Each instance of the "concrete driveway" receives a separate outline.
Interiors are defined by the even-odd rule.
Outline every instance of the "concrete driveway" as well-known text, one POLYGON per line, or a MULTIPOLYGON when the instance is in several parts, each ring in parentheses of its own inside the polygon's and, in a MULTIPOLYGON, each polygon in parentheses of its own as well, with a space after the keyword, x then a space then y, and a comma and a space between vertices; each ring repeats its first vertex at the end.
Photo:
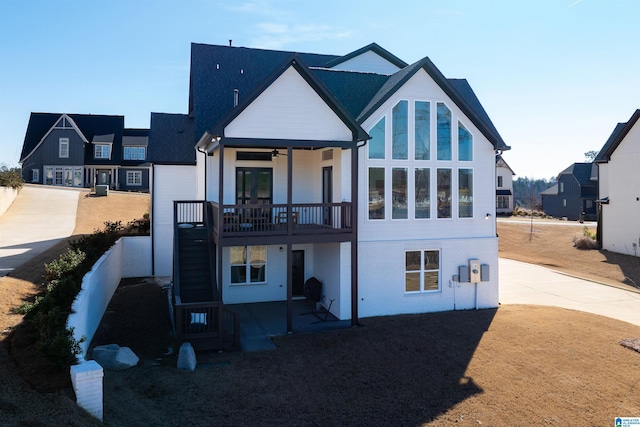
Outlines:
POLYGON ((13 203, 4 214, 0 216, 0 276, 4 276, 20 265, 50 248, 59 242, 71 236, 75 227, 78 198, 87 190, 49 186, 27 185, 23 187, 13 203))
POLYGON ((628 290, 581 279, 556 272, 547 268, 531 264, 500 258, 499 263, 499 275, 500 283, 499 300, 501 304, 527 304, 553 306, 582 311, 600 315, 628 322, 640 326, 640 291, 628 290))

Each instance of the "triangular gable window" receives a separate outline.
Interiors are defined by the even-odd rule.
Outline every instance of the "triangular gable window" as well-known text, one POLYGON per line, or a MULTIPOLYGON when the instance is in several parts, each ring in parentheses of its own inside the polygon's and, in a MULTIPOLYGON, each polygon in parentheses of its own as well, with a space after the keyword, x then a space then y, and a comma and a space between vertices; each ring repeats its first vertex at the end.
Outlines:
POLYGON ((62 116, 55 125, 54 128, 57 129, 71 129, 73 128, 68 118, 64 116, 62 116))

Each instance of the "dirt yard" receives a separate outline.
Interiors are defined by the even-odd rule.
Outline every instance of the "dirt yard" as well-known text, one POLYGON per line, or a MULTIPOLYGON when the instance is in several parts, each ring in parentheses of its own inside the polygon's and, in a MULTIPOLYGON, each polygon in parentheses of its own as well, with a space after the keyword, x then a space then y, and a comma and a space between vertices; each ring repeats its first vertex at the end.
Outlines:
MULTIPOLYGON (((141 366, 122 372, 105 371, 105 426, 146 425, 170 426, 187 425, 448 425, 613 425, 614 416, 640 416, 640 353, 619 345, 622 340, 640 337, 640 327, 591 314, 548 307, 516 305, 487 310, 363 319, 361 328, 313 334, 300 334, 276 338, 277 350, 255 353, 199 353, 197 370, 192 373, 175 370, 176 355, 165 355, 166 301, 160 288, 146 281, 127 281, 118 289, 103 323, 102 338, 129 346, 141 356, 141 366)), ((539 264, 624 286, 625 276, 640 284, 640 264, 636 258, 617 256, 604 252, 576 250, 571 239, 583 233, 580 227, 561 225, 535 225, 532 234, 528 224, 499 222, 500 256, 539 264)), ((19 375, 4 340, 0 354, 0 425, 101 425, 76 407, 70 387, 47 393, 38 392, 25 379, 34 375, 19 375)), ((17 269, 13 278, 0 279, 0 330, 11 329, 21 318, 6 312, 34 293, 41 275, 34 264, 17 269)), ((100 217, 91 197, 80 200, 77 234, 100 227, 106 217, 100 217)), ((105 212, 116 213, 116 197, 106 207, 105 212)), ((122 208, 131 207, 131 199, 121 199, 122 208)))

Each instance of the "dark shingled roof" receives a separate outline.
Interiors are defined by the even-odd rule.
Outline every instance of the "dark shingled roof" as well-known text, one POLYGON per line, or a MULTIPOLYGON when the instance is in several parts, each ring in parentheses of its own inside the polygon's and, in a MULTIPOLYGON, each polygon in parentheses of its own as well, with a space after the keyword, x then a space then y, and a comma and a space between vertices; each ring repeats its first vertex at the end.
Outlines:
POLYGON ((558 184, 554 184, 554 185, 540 192, 540 195, 557 195, 559 194, 558 189, 559 191, 559 187, 558 184))
POLYGON ((41 140, 48 130, 55 124, 62 114, 44 113, 31 113, 24 140, 20 158, 20 162, 24 161, 27 155, 29 155, 41 140))
MULTIPOLYGON (((123 132, 124 130, 124 116, 107 115, 67 114, 76 124, 82 133, 90 143, 95 135, 101 135, 114 134, 112 159, 100 161, 100 164, 118 164, 121 155, 120 151, 123 132)), ((31 113, 28 125, 21 155, 21 162, 35 149, 49 129, 56 123, 63 113, 37 113, 31 113)), ((97 163, 93 158, 93 154, 91 150, 85 150, 85 164, 93 164, 97 163)))
POLYGON ((588 186, 595 185, 591 179, 592 163, 575 163, 570 166, 561 172, 559 175, 573 175, 581 186, 588 186))
POLYGON ((353 141, 360 141, 369 139, 369 136, 355 120, 353 115, 341 104, 332 91, 313 73, 298 54, 293 54, 281 64, 257 87, 242 101, 226 115, 217 125, 210 129, 211 134, 217 136, 223 136, 225 127, 247 107, 265 90, 279 77, 292 66, 306 82, 316 93, 326 103, 351 131, 353 141))
POLYGON ((195 164, 196 160, 195 153, 195 139, 193 121, 188 115, 182 114, 151 113, 150 131, 149 134, 148 159, 154 163, 163 164, 195 164))
POLYGON ((325 64, 325 67, 330 68, 334 67, 360 55, 368 51, 371 51, 377 54, 391 63, 401 69, 407 66, 408 64, 375 43, 372 43, 368 45, 355 51, 341 57, 339 57, 325 64))
POLYGON ((335 96, 353 117, 357 117, 366 106, 372 98, 388 80, 390 76, 368 73, 348 72, 325 69, 312 69, 313 73, 319 78, 335 96))
POLYGON ((149 135, 150 130, 148 129, 134 128, 125 128, 124 131, 123 135, 125 136, 140 137, 148 137, 149 135))
POLYGON ((594 160, 597 163, 605 163, 609 161, 612 154, 638 120, 640 117, 640 109, 637 109, 626 123, 618 123, 610 136, 594 160))
MULTIPOLYGON (((197 44, 193 42, 191 52, 191 71, 189 97, 189 114, 193 116, 195 110, 194 130, 196 138, 200 138, 207 130, 217 124, 234 106, 234 89, 238 90, 240 100, 247 96, 267 78, 273 71, 277 67, 293 54, 292 52, 212 45, 197 44)), ((318 67, 337 57, 333 55, 323 55, 300 53, 300 57, 309 67, 318 67)))
POLYGON ((448 79, 448 81, 456 90, 460 94, 462 98, 469 106, 480 121, 481 125, 480 130, 497 148, 506 148, 502 145, 506 145, 477 97, 466 79, 448 79))
MULTIPOLYGON (((424 69, 496 148, 505 150, 509 148, 502 139, 466 80, 462 79, 446 79, 427 57, 409 66, 374 43, 345 56, 325 55, 213 45, 194 44, 191 50, 191 70, 189 94, 189 115, 193 120, 193 147, 205 132, 222 125, 234 108, 234 89, 238 91, 239 105, 257 95, 278 68, 292 58, 297 58, 308 67, 310 72, 328 91, 331 96, 341 104, 337 110, 343 109, 361 124, 412 76, 420 69, 424 69), (332 70, 326 68, 341 63, 366 51, 374 51, 402 69, 390 76, 380 74, 332 70)), ((153 145, 171 144, 169 139, 159 143, 154 138, 153 145)), ((155 154, 162 150, 154 150, 155 154)), ((180 159, 186 158, 181 154, 180 159)))
POLYGON ((504 142, 468 83, 465 79, 447 79, 426 56, 421 60, 404 68, 391 76, 358 117, 358 121, 362 123, 375 111, 400 87, 421 69, 425 70, 431 77, 485 136, 493 145, 497 149, 507 150, 510 148, 504 142))

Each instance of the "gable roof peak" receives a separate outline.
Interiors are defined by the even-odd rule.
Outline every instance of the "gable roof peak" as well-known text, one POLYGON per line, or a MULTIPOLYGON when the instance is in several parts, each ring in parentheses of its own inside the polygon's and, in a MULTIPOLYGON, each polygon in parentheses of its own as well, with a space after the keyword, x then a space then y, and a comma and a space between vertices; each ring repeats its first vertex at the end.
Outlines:
POLYGON ((397 67, 402 68, 406 67, 408 64, 379 45, 375 42, 370 44, 331 61, 324 65, 325 67, 332 68, 349 60, 368 52, 373 52, 397 67))
POLYGON ((640 118, 640 109, 636 109, 635 111, 627 122, 618 123, 609 137, 600 151, 597 155, 594 161, 596 163, 607 163, 615 150, 640 118))
MULTIPOLYGON (((272 84, 288 70, 292 67, 319 96, 322 100, 334 110, 336 114, 350 129, 355 141, 369 140, 369 136, 320 79, 313 73, 300 55, 293 53, 286 59, 257 87, 245 97, 240 100, 238 104, 228 111, 226 116, 214 126, 208 129, 207 133, 214 137, 224 137, 224 128, 248 107, 254 101, 272 84)), ((204 140, 200 139, 198 146, 204 140)))
POLYGON ((420 70, 424 70, 431 78, 462 111, 489 141, 496 150, 505 151, 511 149, 503 140, 476 96, 466 79, 447 79, 427 56, 405 67, 389 77, 387 81, 360 114, 357 119, 361 124, 372 114, 403 85, 420 70))

